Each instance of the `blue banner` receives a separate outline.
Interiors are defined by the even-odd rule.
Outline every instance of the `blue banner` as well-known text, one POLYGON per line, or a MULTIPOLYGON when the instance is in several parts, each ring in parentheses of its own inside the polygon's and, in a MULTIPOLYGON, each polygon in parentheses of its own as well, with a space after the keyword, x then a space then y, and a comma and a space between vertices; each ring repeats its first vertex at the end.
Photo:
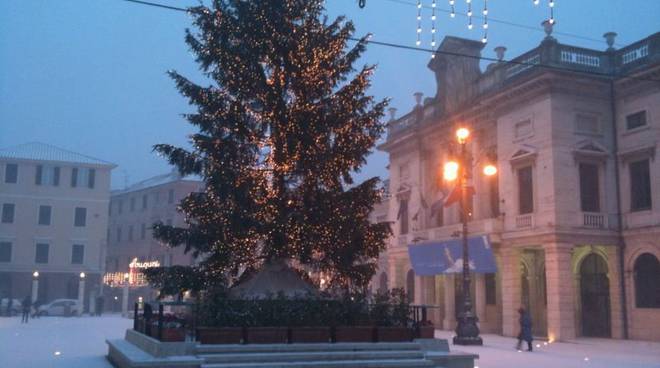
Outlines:
MULTIPOLYGON (((421 276, 428 276, 449 273, 461 273, 463 268, 462 249, 462 239, 454 239, 445 241, 430 241, 408 245, 410 260, 416 275, 421 276)), ((471 272, 478 273, 495 273, 497 269, 491 246, 486 235, 477 237, 468 238, 469 262, 471 272)))

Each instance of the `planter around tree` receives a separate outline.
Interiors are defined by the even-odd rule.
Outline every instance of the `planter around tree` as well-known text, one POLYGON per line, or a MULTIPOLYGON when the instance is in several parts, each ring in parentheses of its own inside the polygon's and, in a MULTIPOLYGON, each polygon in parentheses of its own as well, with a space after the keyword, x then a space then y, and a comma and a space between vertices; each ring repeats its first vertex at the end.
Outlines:
POLYGON ((374 328, 370 326, 343 326, 335 328, 335 342, 374 342, 374 328))
POLYGON ((399 342, 412 341, 413 337, 413 329, 406 327, 377 327, 377 336, 378 342, 399 342))
POLYGON ((426 324, 428 325, 423 325, 419 326, 418 331, 419 338, 426 339, 432 339, 434 338, 435 326, 431 324, 426 324))
MULTIPOLYGON (((185 341, 186 335, 186 331, 182 328, 163 328, 161 337, 160 341, 165 342, 181 342, 185 341)), ((157 334, 157 328, 156 330, 156 336, 157 334)))
POLYGON ((286 343, 288 334, 288 328, 284 327, 248 327, 246 335, 248 345, 249 344, 269 344, 286 343))
POLYGON ((244 327, 199 327, 196 332, 198 341, 202 344, 240 344, 244 342, 244 327))
POLYGON ((290 338, 290 342, 295 343, 327 343, 331 341, 331 329, 328 327, 293 327, 289 330, 291 331, 290 338))

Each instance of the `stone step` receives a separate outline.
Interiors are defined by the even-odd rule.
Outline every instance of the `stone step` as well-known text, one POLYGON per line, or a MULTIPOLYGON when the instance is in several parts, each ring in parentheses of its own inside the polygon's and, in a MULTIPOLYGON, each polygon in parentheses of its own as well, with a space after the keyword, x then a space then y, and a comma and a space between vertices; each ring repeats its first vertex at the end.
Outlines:
POLYGON ((216 354, 206 354, 198 355, 198 357, 204 359, 205 363, 261 363, 270 362, 274 363, 281 362, 297 362, 330 361, 346 360, 359 361, 398 359, 423 359, 425 354, 421 351, 411 350, 385 350, 383 351, 337 351, 331 352, 327 351, 299 352, 256 353, 216 354))
POLYGON ((216 364, 202 364, 200 368, 411 368, 434 367, 434 363, 428 360, 422 359, 399 359, 397 360, 352 360, 330 361, 302 362, 291 362, 265 363, 246 363, 226 364, 222 363, 216 364))
POLYGON ((413 342, 406 342, 386 343, 316 343, 278 344, 254 344, 240 345, 236 344, 200 345, 195 346, 197 354, 203 354, 262 353, 304 352, 354 351, 389 351, 393 350, 400 351, 421 351, 420 344, 413 342))

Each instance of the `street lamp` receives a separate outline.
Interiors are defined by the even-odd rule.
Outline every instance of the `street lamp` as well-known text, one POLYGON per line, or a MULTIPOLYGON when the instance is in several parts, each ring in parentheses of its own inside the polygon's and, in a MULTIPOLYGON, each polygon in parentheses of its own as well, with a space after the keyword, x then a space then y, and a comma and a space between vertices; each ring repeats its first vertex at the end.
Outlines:
POLYGON ((33 276, 32 287, 32 292, 31 299, 32 303, 35 303, 38 297, 39 277, 39 272, 35 270, 32 275, 33 276))
MULTIPOLYGON (((453 161, 447 162, 444 166, 443 172, 445 180, 450 181, 458 180, 456 185, 460 192, 460 197, 462 229, 462 255, 463 267, 462 271, 463 293, 463 299, 462 308, 458 316, 458 323, 455 331, 456 335, 453 339, 453 343, 459 345, 482 345, 483 341, 479 335, 479 329, 477 325, 478 319, 473 311, 470 291, 471 279, 469 265, 468 230, 468 195, 470 195, 467 184, 468 174, 471 169, 466 147, 470 132, 467 128, 462 127, 456 130, 456 137, 460 147, 460 154, 458 158, 458 162, 453 161)), ((489 164, 484 167, 483 171, 485 175, 490 176, 497 174, 497 168, 493 165, 489 164)))
POLYGON ((78 301, 79 308, 78 312, 81 316, 84 310, 84 305, 85 283, 85 279, 86 275, 85 272, 80 272, 79 276, 79 280, 78 301))

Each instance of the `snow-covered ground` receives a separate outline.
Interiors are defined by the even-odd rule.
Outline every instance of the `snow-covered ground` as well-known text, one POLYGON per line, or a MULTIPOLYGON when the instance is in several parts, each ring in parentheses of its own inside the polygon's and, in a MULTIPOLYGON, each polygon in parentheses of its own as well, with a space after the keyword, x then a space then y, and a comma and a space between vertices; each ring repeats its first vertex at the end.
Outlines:
MULTIPOLYGON (((660 368, 660 342, 628 341, 605 339, 582 338, 569 342, 557 342, 545 345, 543 341, 534 341, 534 347, 535 351, 531 353, 525 352, 519 352, 515 350, 516 339, 487 334, 482 336, 485 345, 480 347, 470 346, 458 346, 450 345, 450 349, 478 354, 481 358, 475 362, 475 367, 484 368, 510 368, 515 367, 536 368, 660 368)), ((436 337, 449 339, 450 343, 454 333, 449 331, 436 331, 436 337)))
MULTIPOLYGON (((29 324, 20 324, 20 318, 0 318, 0 367, 15 368, 41 367, 70 368, 108 368, 112 366, 104 359, 107 352, 106 338, 117 338, 122 337, 126 329, 132 325, 132 321, 116 315, 109 315, 101 317, 84 317, 76 318, 46 317, 30 320, 29 324)), ((568 343, 556 343, 545 345, 541 342, 534 342, 540 345, 533 353, 517 352, 514 348, 515 343, 513 339, 495 335, 483 335, 484 347, 455 346, 451 345, 451 349, 475 353, 481 355, 476 365, 480 368, 510 368, 515 367, 548 368, 660 368, 660 342, 627 341, 603 339, 581 339, 568 343)), ((451 339, 453 333, 448 331, 436 331, 436 337, 451 339)))
POLYGON ((13 368, 43 367, 54 368, 112 368, 105 358, 108 349, 104 339, 122 337, 126 329, 132 326, 132 320, 126 319, 116 315, 109 315, 101 317, 44 317, 37 319, 31 319, 28 324, 20 324, 20 317, 0 317, 0 367, 13 368))

